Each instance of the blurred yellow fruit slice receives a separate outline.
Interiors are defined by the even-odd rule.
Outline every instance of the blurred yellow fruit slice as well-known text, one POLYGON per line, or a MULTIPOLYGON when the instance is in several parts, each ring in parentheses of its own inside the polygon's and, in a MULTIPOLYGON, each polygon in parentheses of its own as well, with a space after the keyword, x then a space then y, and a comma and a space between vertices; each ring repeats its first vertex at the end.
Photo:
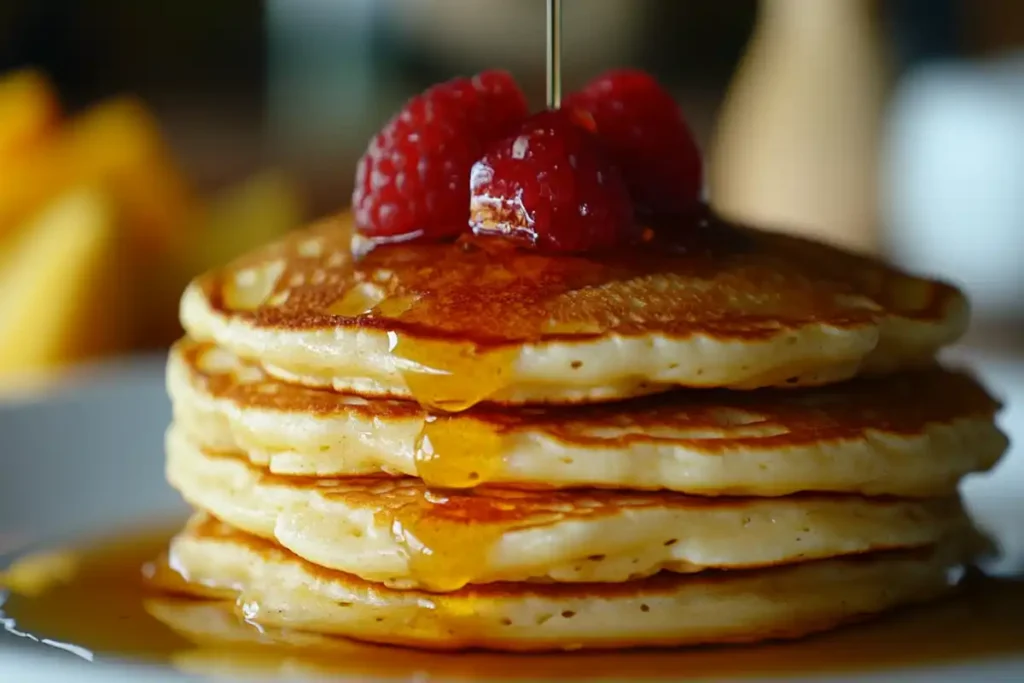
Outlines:
POLYGON ((285 173, 275 170, 264 170, 228 188, 208 200, 193 216, 183 241, 179 242, 165 267, 142 275, 146 278, 146 301, 142 302, 143 312, 148 318, 144 323, 144 345, 153 347, 165 345, 181 334, 177 319, 177 307, 181 292, 192 277, 213 267, 227 262, 257 246, 275 240, 302 222, 305 216, 305 201, 297 183, 285 173))
POLYGON ((4 180, 0 184, 0 235, 4 235, 18 226, 68 185, 72 177, 71 170, 63 160, 66 156, 60 133, 16 157, 7 157, 0 165, 4 180))
POLYGON ((187 262, 193 275, 229 261, 258 246, 279 238, 302 222, 304 213, 304 202, 297 184, 285 173, 274 170, 267 170, 258 173, 218 194, 208 201, 196 229, 192 231, 187 262))
POLYGON ((0 269, 0 378, 14 377, 64 364, 71 361, 119 350, 126 344, 126 318, 123 313, 122 294, 131 288, 125 263, 119 257, 119 243, 114 209, 104 193, 91 189, 77 189, 61 195, 31 221, 4 240, 0 269))
POLYGON ((99 104, 70 123, 67 132, 68 161, 72 164, 75 179, 81 183, 102 183, 116 198, 119 211, 144 250, 158 252, 169 248, 182 238, 182 233, 195 206, 195 198, 165 142, 157 121, 141 102, 129 97, 121 97, 99 104))
POLYGON ((96 106, 74 119, 5 174, 12 182, 0 182, 0 234, 23 221, 66 188, 73 186, 103 187, 114 198, 116 211, 126 229, 125 239, 139 247, 139 258, 166 252, 185 237, 181 234, 195 209, 192 191, 168 150, 156 121, 143 105, 131 98, 117 98, 96 106))
POLYGON ((11 72, 0 77, 0 169, 10 169, 12 161, 11 157, 19 155, 55 131, 60 121, 60 106, 58 98, 47 78, 37 71, 27 69, 11 72))

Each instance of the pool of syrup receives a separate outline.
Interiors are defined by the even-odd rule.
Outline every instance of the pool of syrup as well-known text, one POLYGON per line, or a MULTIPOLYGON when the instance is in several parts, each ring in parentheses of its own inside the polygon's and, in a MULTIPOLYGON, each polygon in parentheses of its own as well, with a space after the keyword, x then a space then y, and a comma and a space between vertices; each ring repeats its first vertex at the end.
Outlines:
POLYGON ((13 588, 0 607, 0 645, 28 645, 56 648, 53 655, 95 661, 130 659, 160 664, 195 675, 280 675, 286 679, 314 675, 410 677, 420 675, 489 679, 516 678, 591 679, 604 677, 633 679, 782 676, 880 672, 895 668, 952 664, 1024 655, 1024 578, 969 576, 961 594, 935 605, 904 610, 883 618, 798 641, 759 645, 609 653, 571 653, 552 655, 438 654, 363 644, 306 634, 259 630, 236 617, 232 604, 161 596, 145 585, 142 567, 161 554, 176 526, 167 525, 96 543, 86 549, 42 557, 39 574, 51 580, 27 583, 24 577, 7 577, 13 588))

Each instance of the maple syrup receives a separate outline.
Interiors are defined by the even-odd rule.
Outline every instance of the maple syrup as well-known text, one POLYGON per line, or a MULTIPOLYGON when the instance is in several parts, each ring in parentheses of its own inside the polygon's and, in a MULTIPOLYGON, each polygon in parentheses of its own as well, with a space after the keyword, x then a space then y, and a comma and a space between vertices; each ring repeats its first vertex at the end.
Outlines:
POLYGON ((471 488, 493 480, 502 470, 502 434, 492 425, 475 420, 457 419, 442 415, 430 415, 426 419, 415 445, 414 456, 417 476, 430 486, 454 489, 471 488))
POLYGON ((510 513, 503 518, 502 512, 511 513, 515 510, 511 505, 503 510, 496 501, 493 505, 481 505, 466 497, 448 498, 443 493, 427 491, 409 502, 394 509, 381 510, 377 515, 388 527, 396 543, 402 548, 408 563, 408 572, 424 589, 441 593, 457 590, 486 576, 490 555, 495 549, 502 536, 512 528, 516 520, 510 513))
POLYGON ((15 562, 6 575, 0 569, 0 597, 5 586, 10 592, 0 606, 0 644, 15 645, 17 636, 23 633, 90 661, 117 658, 165 661, 174 653, 189 646, 188 642, 160 623, 148 617, 143 605, 146 595, 142 572, 144 565, 165 550, 169 539, 181 524, 167 524, 153 528, 128 531, 112 540, 102 540, 82 551, 72 549, 54 554, 36 555, 15 562))
POLYGON ((404 380, 414 398, 426 408, 447 412, 460 412, 494 396, 511 383, 511 371, 519 350, 512 348, 481 351, 470 344, 457 344, 450 341, 432 341, 410 338, 394 332, 388 336, 392 341, 390 351, 397 360, 404 380))
POLYGON ((362 282, 351 287, 343 297, 329 306, 327 310, 331 314, 346 317, 355 317, 369 313, 387 298, 387 292, 378 285, 368 282, 362 282))
MULTIPOLYGON (((258 476, 261 485, 311 489, 326 499, 372 510, 377 528, 386 529, 408 563, 408 575, 415 579, 419 587, 440 593, 453 591, 485 577, 489 563, 488 558, 504 534, 533 520, 524 520, 517 506, 500 498, 471 492, 446 492, 423 487, 418 484, 406 485, 407 480, 371 476, 360 479, 336 479, 277 475, 264 471, 258 476)), ((290 511, 290 526, 305 528, 319 523, 322 517, 313 505, 290 511)), ((449 470, 438 470, 439 478, 451 481, 473 479, 461 474, 462 470, 447 466, 449 470)), ((232 454, 216 454, 222 458, 238 458, 232 454)), ((407 586, 402 581, 388 581, 394 585, 407 586)), ((466 457, 465 466, 470 467, 473 463, 466 457)), ((455 433, 451 432, 444 438, 455 438, 455 433)))
POLYGON ((232 602, 176 598, 146 589, 141 568, 166 549, 172 529, 159 527, 99 543, 75 554, 74 572, 65 572, 49 585, 37 584, 31 595, 11 594, 0 608, 0 644, 15 644, 21 632, 64 650, 59 656, 105 661, 127 658, 163 664, 189 673, 296 677, 301 675, 470 676, 482 679, 522 678, 581 679, 616 677, 636 680, 712 676, 731 678, 883 671, 907 667, 965 663, 1024 655, 1024 579, 973 577, 967 580, 962 594, 934 605, 903 610, 877 620, 798 641, 757 645, 626 652, 565 653, 552 655, 442 654, 358 644, 347 640, 255 627, 242 620, 232 602))
POLYGON ((391 527, 392 535, 405 551, 409 564, 409 572, 424 589, 441 593, 458 590, 478 577, 482 568, 486 567, 488 554, 493 548, 501 534, 501 530, 482 526, 466 526, 466 532, 453 534, 447 525, 433 522, 414 512, 402 511, 394 516, 391 527))

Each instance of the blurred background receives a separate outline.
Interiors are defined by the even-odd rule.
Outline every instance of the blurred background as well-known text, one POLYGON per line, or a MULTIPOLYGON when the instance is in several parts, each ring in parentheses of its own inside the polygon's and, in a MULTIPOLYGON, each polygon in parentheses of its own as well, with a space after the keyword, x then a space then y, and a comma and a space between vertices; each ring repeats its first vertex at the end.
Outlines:
MULTIPOLYGON (((536 0, 178 0, 170 4, 121 0, 1 0, 0 5, 0 389, 24 387, 80 361, 164 347, 179 334, 175 314, 178 294, 191 275, 321 214, 347 205, 356 161, 368 139, 406 98, 439 80, 492 67, 509 68, 539 106, 544 92, 544 1, 536 0)), ((967 288, 975 301, 977 340, 1024 350, 1024 51, 1024 3, 1013 0, 756 0, 565 0, 564 83, 570 90, 609 67, 628 65, 650 70, 676 93, 706 153, 709 201, 729 216, 813 236, 864 251, 882 253, 916 270, 943 275, 967 288)))

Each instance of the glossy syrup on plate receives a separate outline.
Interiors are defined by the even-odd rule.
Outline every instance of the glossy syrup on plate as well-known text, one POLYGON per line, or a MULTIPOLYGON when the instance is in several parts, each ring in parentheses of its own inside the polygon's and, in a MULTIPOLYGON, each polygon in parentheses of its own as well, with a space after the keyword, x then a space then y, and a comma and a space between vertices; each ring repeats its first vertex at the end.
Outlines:
POLYGON ((798 641, 739 646, 622 652, 571 653, 550 655, 502 655, 483 653, 440 654, 370 645, 309 634, 258 629, 240 618, 231 602, 171 597, 148 588, 143 570, 162 554, 177 526, 165 525, 63 553, 36 556, 35 565, 20 563, 7 578, 10 590, 0 610, 0 643, 19 640, 25 634, 65 651, 54 656, 109 661, 126 658, 164 665, 196 675, 279 675, 286 678, 305 675, 400 676, 428 675, 488 679, 544 677, 562 679, 622 678, 672 679, 676 678, 786 676, 885 672, 895 668, 960 664, 1024 655, 1024 579, 971 576, 960 594, 935 605, 905 609, 878 619, 798 641))

